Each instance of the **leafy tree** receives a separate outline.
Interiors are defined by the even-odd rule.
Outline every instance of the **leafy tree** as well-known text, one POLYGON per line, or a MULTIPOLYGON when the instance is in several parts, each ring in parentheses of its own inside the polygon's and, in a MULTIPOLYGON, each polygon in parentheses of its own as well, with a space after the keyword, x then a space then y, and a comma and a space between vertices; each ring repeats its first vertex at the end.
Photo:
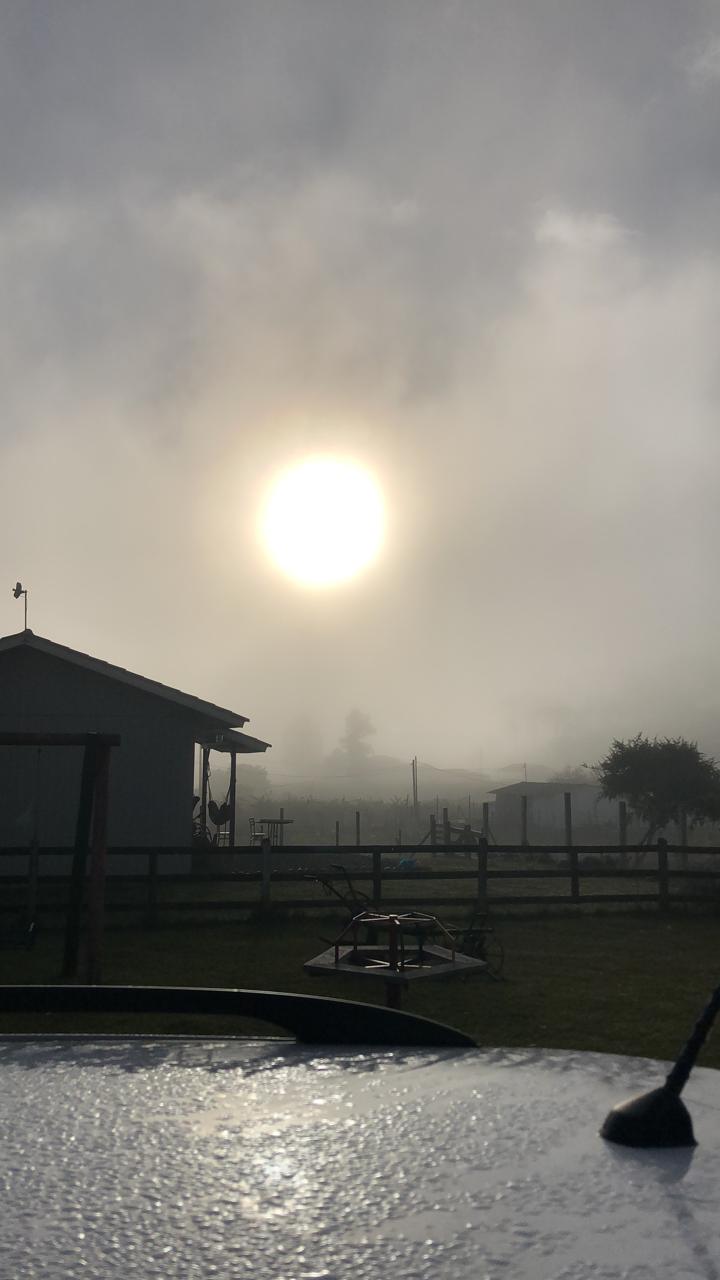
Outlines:
POLYGON ((692 826, 720 819, 720 772, 715 760, 700 752, 697 745, 682 738, 649 739, 640 734, 628 741, 614 740, 610 752, 596 767, 603 794, 609 799, 624 798, 635 814, 648 825, 643 842, 649 842, 657 831, 672 823, 680 823, 683 812, 692 826))
POLYGON ((333 768, 341 768, 350 773, 361 772, 368 762, 373 753, 372 744, 366 740, 377 732, 369 716, 360 710, 354 709, 347 713, 345 720, 345 734, 341 737, 339 745, 328 758, 328 765, 333 768))
POLYGON ((357 759, 365 759, 372 754, 373 749, 370 743, 365 740, 376 733, 376 729, 369 716, 361 711, 354 709, 347 714, 345 722, 345 734, 340 741, 341 749, 345 751, 348 756, 357 759))

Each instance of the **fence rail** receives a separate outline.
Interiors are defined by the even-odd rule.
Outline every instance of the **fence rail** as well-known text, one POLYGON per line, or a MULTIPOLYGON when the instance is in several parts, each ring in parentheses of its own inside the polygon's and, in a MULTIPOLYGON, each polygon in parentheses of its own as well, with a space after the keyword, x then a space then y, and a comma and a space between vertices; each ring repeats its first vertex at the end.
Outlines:
MULTIPOLYGON (((259 906, 306 910, 338 909, 338 900, 332 896, 289 896, 287 886, 303 884, 309 889, 316 873, 343 885, 343 873, 331 868, 352 857, 351 882, 368 888, 374 906, 390 908, 467 906, 471 900, 487 907, 656 903, 663 911, 678 903, 698 900, 692 881, 720 881, 720 869, 688 867, 688 858, 720 856, 720 846, 694 847, 665 844, 662 840, 653 846, 562 845, 505 845, 489 847, 484 843, 439 845, 434 848, 389 844, 356 846, 299 845, 216 851, 226 861, 229 855, 235 864, 232 871, 197 870, 205 852, 196 848, 113 848, 108 851, 116 859, 146 857, 146 872, 119 873, 109 879, 105 910, 120 915, 142 912, 149 924, 157 924, 162 913, 246 912, 259 906), (438 861, 445 856, 465 856, 473 865, 396 868, 383 863, 389 857, 406 859, 419 852, 438 861), (516 881, 569 881, 569 893, 502 892, 503 881, 511 888, 516 881), (656 865, 583 866, 583 857, 622 857, 624 862, 632 855, 648 855, 656 865), (181 855, 193 858, 193 871, 162 873, 163 860, 181 855), (547 855, 564 860, 554 865, 502 865, 503 857, 536 860, 547 855), (210 885, 233 887, 236 893, 205 899, 201 891, 210 885), (441 890, 440 883, 468 882, 470 892, 451 895, 441 890), (624 887, 610 892, 591 892, 593 884, 612 880, 624 887), (118 900, 124 887, 139 889, 131 900, 118 900), (357 855, 368 857, 369 866, 357 868, 357 855), (671 865, 672 855, 681 855, 682 865, 671 865), (178 885, 188 889, 185 896, 176 895, 178 885), (401 884, 412 890, 404 895, 397 890, 401 884), (501 891, 493 891, 493 881, 501 891)), ((0 894, 0 911, 17 910, 25 885, 38 914, 61 913, 67 908, 67 897, 56 890, 70 885, 70 873, 39 875, 37 868, 47 857, 72 856, 68 848, 44 848, 30 854, 26 848, 0 849, 0 885, 16 891, 0 894), (27 870, 4 875, 3 861, 23 856, 27 870)))
MULTIPOLYGON (((338 856, 389 854, 402 857, 414 854, 436 856, 479 853, 479 840, 468 842, 448 842, 432 846, 418 842, 383 842, 341 845, 316 843, 287 844, 271 847, 271 854, 281 857, 320 854, 337 862, 338 856)), ((668 853, 698 855, 720 855, 720 845, 689 845, 669 842, 624 844, 620 845, 607 842, 584 842, 567 845, 559 840, 548 843, 487 843, 488 854, 521 854, 530 857, 540 854, 566 854, 573 851, 588 854, 615 856, 631 853, 656 853, 664 848, 668 853)), ((219 846, 194 844, 177 846, 109 846, 107 852, 114 856, 158 855, 162 857, 184 855, 206 856, 227 855, 243 858, 259 856, 260 845, 219 846)), ((73 846, 40 846, 38 851, 41 856, 72 856, 73 846)), ((0 847, 0 858, 28 854, 28 845, 0 847)))

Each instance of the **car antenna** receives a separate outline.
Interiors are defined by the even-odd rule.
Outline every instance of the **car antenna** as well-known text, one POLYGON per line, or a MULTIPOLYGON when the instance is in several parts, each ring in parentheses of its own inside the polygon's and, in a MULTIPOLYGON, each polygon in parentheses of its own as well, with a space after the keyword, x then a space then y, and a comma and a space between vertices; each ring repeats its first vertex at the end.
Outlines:
POLYGON ((691 1147, 697 1145, 690 1115, 680 1096, 700 1051, 720 1009, 720 985, 712 994, 686 1043, 662 1086, 627 1100, 617 1105, 609 1112, 600 1131, 602 1137, 612 1142, 635 1147, 691 1147))

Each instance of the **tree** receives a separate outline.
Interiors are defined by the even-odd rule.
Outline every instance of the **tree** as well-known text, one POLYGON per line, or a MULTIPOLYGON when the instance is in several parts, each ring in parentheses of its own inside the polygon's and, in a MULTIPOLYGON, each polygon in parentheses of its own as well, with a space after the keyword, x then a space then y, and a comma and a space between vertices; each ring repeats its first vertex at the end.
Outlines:
POLYGON ((349 773, 362 772, 373 752, 373 746, 366 740, 377 732, 369 716, 360 710, 354 709, 347 713, 345 720, 345 734, 340 740, 339 746, 333 751, 328 759, 328 764, 334 768, 341 768, 349 773))
POLYGON ((642 733, 627 741, 614 740, 610 752, 596 767, 603 794, 609 799, 624 798, 635 814, 649 826, 641 843, 650 842, 656 832, 671 823, 679 824, 684 815, 692 826, 720 819, 720 772, 715 760, 701 753, 696 744, 679 737, 649 740, 642 733))
POLYGON ((367 759, 373 752, 373 747, 366 739, 377 732, 369 716, 361 711, 354 709, 347 714, 345 722, 345 734, 340 741, 341 748, 349 757, 358 761, 367 759))

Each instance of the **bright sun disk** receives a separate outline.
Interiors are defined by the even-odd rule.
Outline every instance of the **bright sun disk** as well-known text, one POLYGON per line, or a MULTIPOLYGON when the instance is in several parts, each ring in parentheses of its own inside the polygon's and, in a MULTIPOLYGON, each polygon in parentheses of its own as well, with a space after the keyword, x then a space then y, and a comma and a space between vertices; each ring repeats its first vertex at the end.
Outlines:
POLYGON ((382 544, 384 528, 383 502, 376 483, 364 468, 351 462, 328 458, 307 459, 282 475, 274 483, 262 516, 261 531, 266 548, 280 569, 298 582, 312 586, 330 586, 350 579, 376 558, 382 544))

